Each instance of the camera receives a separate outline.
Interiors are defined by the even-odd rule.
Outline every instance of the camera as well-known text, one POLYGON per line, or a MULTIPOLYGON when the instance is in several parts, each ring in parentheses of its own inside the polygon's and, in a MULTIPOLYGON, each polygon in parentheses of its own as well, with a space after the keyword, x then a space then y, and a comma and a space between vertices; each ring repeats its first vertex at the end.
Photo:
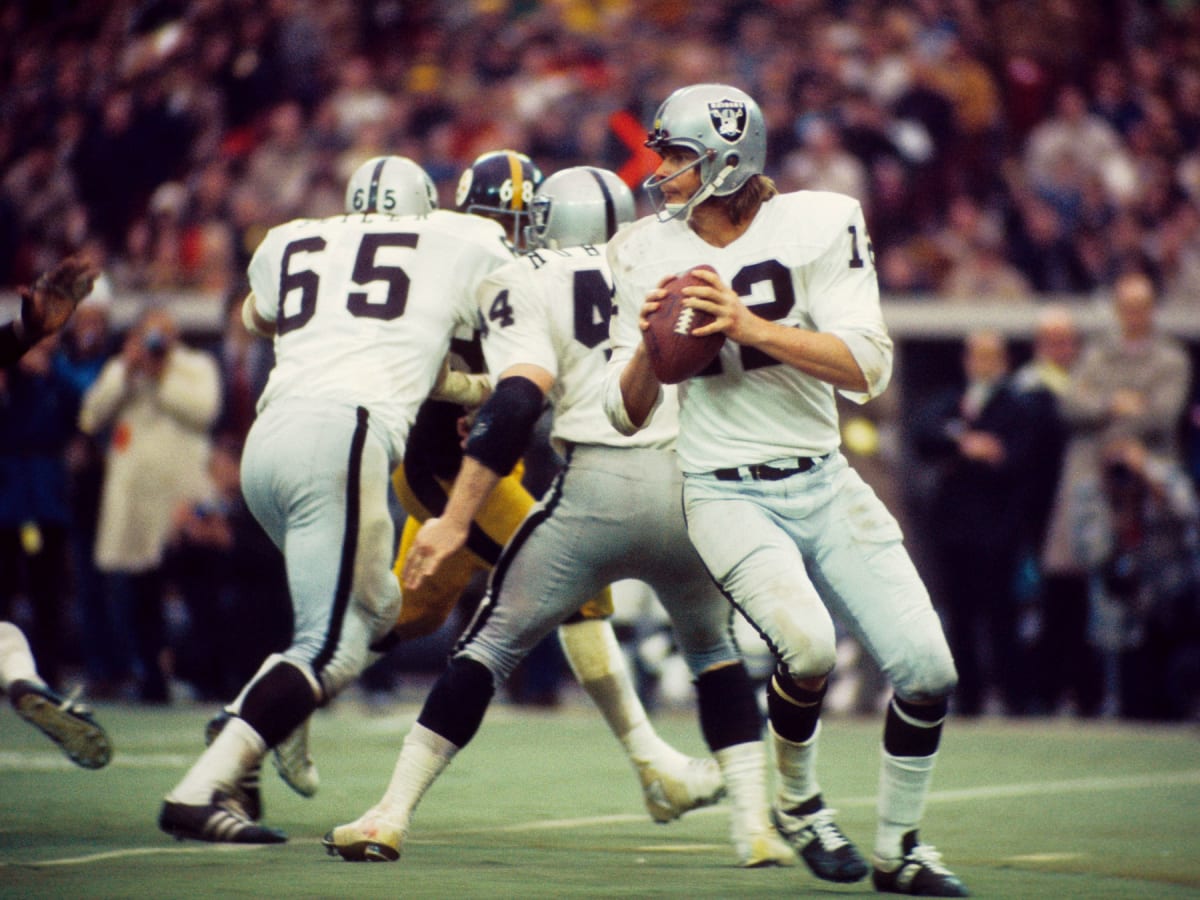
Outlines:
POLYGON ((158 329, 150 329, 143 335, 142 342, 144 349, 150 354, 157 357, 161 357, 165 355, 169 347, 169 341, 167 335, 162 331, 158 329))
POLYGON ((1141 485, 1141 475, 1125 461, 1117 459, 1107 462, 1104 467, 1104 476, 1111 490, 1131 490, 1141 485))

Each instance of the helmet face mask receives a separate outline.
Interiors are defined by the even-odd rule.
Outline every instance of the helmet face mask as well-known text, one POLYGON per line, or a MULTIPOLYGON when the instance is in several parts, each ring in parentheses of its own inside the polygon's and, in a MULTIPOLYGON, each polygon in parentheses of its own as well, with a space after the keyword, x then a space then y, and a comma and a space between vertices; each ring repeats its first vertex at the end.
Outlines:
POLYGON ((542 173, 527 155, 511 150, 503 150, 482 154, 461 175, 456 192, 455 207, 460 212, 487 217, 501 223, 515 246, 520 246, 535 192, 543 180, 542 173))
POLYGON ((761 110, 749 95, 735 87, 718 84, 699 84, 677 89, 659 107, 645 145, 663 155, 669 147, 683 148, 696 154, 696 160, 689 166, 666 177, 650 176, 643 184, 660 219, 667 220, 688 215, 695 206, 712 196, 728 196, 735 193, 752 177, 763 172, 766 153, 766 126, 761 110), (693 167, 699 168, 700 187, 686 203, 676 206, 666 206, 660 187, 665 183, 693 167))
POLYGON ((356 169, 348 182, 345 197, 346 213, 378 213, 392 215, 426 215, 438 207, 437 193, 433 181, 423 168, 409 158, 397 156, 381 156, 367 160, 356 169))
POLYGON ((536 193, 530 206, 530 224, 525 227, 525 247, 530 248, 564 249, 569 247, 607 243, 621 225, 631 222, 636 216, 633 194, 625 183, 612 171, 588 166, 580 166, 564 169, 548 177, 536 193))

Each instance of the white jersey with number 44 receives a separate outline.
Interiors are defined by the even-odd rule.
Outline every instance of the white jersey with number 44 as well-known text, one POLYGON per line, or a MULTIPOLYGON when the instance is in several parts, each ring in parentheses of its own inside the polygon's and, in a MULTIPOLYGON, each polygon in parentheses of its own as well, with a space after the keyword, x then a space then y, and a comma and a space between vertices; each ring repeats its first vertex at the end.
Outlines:
POLYGON ((393 461, 402 458, 404 443, 419 406, 432 388, 454 331, 475 325, 473 290, 487 273, 512 259, 500 226, 483 218, 436 210, 427 216, 350 215, 290 222, 272 229, 255 252, 248 272, 259 315, 276 324, 275 365, 259 403, 260 410, 284 398, 367 407, 374 421, 382 421, 393 461))
POLYGON ((604 371, 610 350, 609 324, 612 307, 611 283, 603 247, 588 246, 559 250, 539 250, 515 260, 490 275, 477 290, 483 347, 488 370, 496 380, 510 367, 520 363, 533 364, 552 374, 556 380, 547 398, 554 410, 552 437, 557 442, 626 447, 672 447, 678 425, 673 388, 650 427, 631 437, 621 436, 609 422, 602 405, 604 371))

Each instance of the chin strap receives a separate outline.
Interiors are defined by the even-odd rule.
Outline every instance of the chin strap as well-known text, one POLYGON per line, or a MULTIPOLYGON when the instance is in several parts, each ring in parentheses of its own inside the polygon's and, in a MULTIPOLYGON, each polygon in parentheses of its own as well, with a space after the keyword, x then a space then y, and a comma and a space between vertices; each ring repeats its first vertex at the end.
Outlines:
MULTIPOLYGON (((720 188, 736 168, 736 164, 726 164, 711 181, 700 188, 686 203, 673 207, 666 205, 658 209, 656 214, 659 221, 665 222, 676 218, 683 217, 685 221, 689 219, 694 208, 708 199, 720 188)), ((700 163, 700 159, 666 179, 653 183, 648 180, 645 186, 649 189, 660 189, 662 184, 682 174, 700 163)))

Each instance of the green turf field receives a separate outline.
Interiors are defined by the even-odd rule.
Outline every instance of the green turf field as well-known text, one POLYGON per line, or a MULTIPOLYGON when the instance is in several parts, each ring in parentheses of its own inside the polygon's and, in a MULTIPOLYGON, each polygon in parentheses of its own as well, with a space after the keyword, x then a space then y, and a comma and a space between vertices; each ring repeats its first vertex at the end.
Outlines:
MULTIPOLYGON (((582 704, 544 713, 495 705, 479 735, 427 795, 400 863, 355 865, 325 856, 318 839, 332 825, 353 819, 383 793, 400 739, 416 711, 411 704, 373 715, 349 700, 317 717, 312 737, 323 786, 311 801, 292 795, 268 767, 263 778, 268 822, 285 829, 292 839, 284 846, 245 848, 174 842, 155 828, 159 801, 197 754, 209 708, 196 706, 157 710, 101 705, 97 711, 117 746, 112 765, 95 773, 71 767, 44 738, 6 708, 0 709, 0 896, 29 898, 322 897, 670 897, 709 898, 871 895, 869 881, 847 886, 819 883, 802 868, 743 871, 735 867, 724 806, 698 811, 669 826, 655 826, 643 812, 633 772, 598 716, 582 704)), ((992 720, 950 723, 923 831, 978 898, 1200 898, 1200 732, 1194 727, 1156 727, 1056 720, 1021 723, 992 720)), ((879 731, 876 720, 830 718, 823 733, 821 772, 827 802, 840 810, 839 823, 866 853, 871 848, 879 731)), ((698 754, 703 747, 693 718, 671 712, 655 717, 661 732, 682 749, 698 754)))

